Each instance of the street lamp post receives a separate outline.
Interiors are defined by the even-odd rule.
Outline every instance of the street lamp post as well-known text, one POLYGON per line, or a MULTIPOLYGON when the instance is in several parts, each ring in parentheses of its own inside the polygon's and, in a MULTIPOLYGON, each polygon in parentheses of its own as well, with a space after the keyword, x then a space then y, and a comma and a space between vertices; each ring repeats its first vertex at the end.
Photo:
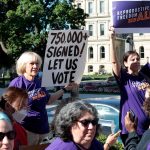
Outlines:
POLYGON ((126 43, 129 43, 129 50, 133 50, 131 51, 135 50, 135 44, 134 46, 133 36, 129 35, 126 37, 126 43))

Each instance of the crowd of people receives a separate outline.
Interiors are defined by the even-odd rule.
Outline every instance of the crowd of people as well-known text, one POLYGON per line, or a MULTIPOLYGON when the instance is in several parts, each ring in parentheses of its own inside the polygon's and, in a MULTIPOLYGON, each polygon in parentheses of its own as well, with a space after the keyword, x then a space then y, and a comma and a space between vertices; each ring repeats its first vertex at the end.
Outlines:
POLYGON ((26 129, 28 136, 28 144, 30 145, 37 144, 43 141, 49 132, 49 126, 47 113, 46 109, 46 105, 48 105, 52 104, 55 100, 59 99, 63 94, 66 91, 73 90, 71 89, 76 88, 77 84, 73 83, 70 83, 62 89, 53 94, 49 94, 45 87, 41 87, 41 79, 40 81, 38 77, 37 79, 37 75, 42 63, 42 59, 41 58, 37 53, 31 52, 24 52, 17 61, 16 68, 17 73, 19 76, 14 79, 10 82, 9 87, 16 87, 21 88, 27 91, 28 93, 28 112, 25 118, 21 123, 22 126, 26 129))
POLYGON ((73 99, 67 101, 57 109, 52 122, 51 129, 48 121, 48 117, 46 109, 46 105, 50 105, 60 98, 67 91, 72 91, 78 88, 78 84, 71 82, 63 88, 51 94, 45 88, 41 86, 41 81, 37 76, 39 70, 42 64, 42 58, 36 53, 27 51, 22 54, 17 61, 16 66, 16 71, 19 76, 15 78, 10 82, 9 86, 0 98, 0 150, 6 149, 11 150, 19 150, 20 145, 34 145, 41 144, 45 138, 49 135, 50 130, 53 130, 55 136, 51 141, 51 142, 45 150, 88 150, 109 150, 112 145, 117 141, 118 136, 121 137, 125 150, 138 150, 142 149, 146 150, 150 149, 150 137, 149 139, 150 131, 150 84, 146 77, 150 75, 150 64, 148 63, 140 69, 140 55, 135 51, 129 51, 124 55, 123 60, 124 67, 119 63, 116 52, 115 41, 116 36, 113 28, 110 28, 111 50, 111 55, 112 67, 114 75, 120 88, 121 99, 120 104, 120 126, 121 134, 110 134, 107 138, 104 144, 97 140, 96 138, 100 133, 100 125, 98 113, 95 107, 88 103, 81 100, 73 99), (132 109, 133 115, 131 112, 132 109))

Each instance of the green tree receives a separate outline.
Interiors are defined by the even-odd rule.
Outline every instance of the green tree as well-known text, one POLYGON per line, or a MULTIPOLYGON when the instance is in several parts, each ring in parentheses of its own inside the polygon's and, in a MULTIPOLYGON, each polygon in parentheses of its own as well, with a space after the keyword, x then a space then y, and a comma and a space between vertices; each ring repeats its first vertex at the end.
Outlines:
POLYGON ((0 50, 2 50, 9 55, 15 60, 20 54, 27 50, 35 51, 43 57, 44 56, 47 40, 48 35, 48 31, 52 29, 62 29, 67 28, 67 24, 70 24, 71 28, 74 29, 79 29, 80 27, 85 25, 85 19, 88 15, 84 13, 83 9, 78 8, 70 3, 73 1, 59 0, 0 0, 0 36, 0 50))

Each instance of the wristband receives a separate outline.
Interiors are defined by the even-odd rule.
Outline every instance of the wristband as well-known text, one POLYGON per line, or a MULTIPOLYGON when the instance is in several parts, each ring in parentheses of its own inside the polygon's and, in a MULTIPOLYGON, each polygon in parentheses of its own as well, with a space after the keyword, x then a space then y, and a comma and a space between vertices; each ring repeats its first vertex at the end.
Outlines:
POLYGON ((64 93, 68 91, 66 89, 65 87, 63 88, 62 89, 64 93))

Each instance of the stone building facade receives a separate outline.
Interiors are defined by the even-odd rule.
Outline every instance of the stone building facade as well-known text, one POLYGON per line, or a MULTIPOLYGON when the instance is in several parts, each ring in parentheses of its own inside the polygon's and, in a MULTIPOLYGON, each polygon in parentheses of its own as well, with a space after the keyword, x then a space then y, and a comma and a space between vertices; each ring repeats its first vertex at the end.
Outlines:
MULTIPOLYGON (((89 34, 87 50, 87 55, 86 64, 84 72, 85 76, 86 74, 103 73, 112 73, 112 70, 110 56, 110 47, 109 30, 108 30, 111 23, 111 0, 75 0, 74 3, 77 7, 84 9, 85 13, 89 14, 89 16, 86 20, 86 24, 84 28, 85 30, 89 30, 89 34)), ((141 57, 141 62, 142 66, 148 59, 150 54, 150 34, 144 34, 140 33, 138 34, 133 34, 133 36, 134 44, 135 48, 139 53, 141 57)), ((117 53, 121 62, 122 55, 124 54, 126 47, 130 47, 128 43, 126 43, 126 38, 118 38, 116 42, 116 47, 117 53)))

